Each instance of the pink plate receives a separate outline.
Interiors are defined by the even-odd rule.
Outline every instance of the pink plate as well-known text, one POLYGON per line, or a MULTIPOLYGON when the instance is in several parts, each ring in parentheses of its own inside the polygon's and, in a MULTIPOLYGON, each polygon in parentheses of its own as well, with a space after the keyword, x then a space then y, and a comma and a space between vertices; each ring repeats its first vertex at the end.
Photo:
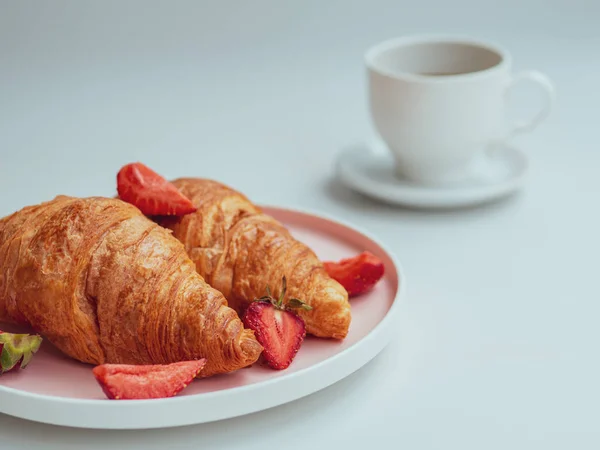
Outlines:
MULTIPOLYGON (((275 371, 258 365, 230 374, 193 381, 184 391, 174 398, 152 400, 108 401, 91 373, 91 366, 64 357, 46 341, 25 370, 5 374, 0 377, 0 412, 35 421, 67 426, 90 428, 117 429, 161 428, 220 420, 266 409, 303 397, 328 386, 347 376, 365 364, 381 351, 391 338, 399 309, 399 300, 405 289, 405 280, 398 263, 389 251, 373 238, 351 226, 316 214, 265 206, 264 211, 285 224, 296 238, 310 246, 322 260, 336 260, 369 250, 385 262, 386 275, 370 294, 352 299, 352 321, 348 337, 342 342, 307 337, 292 365, 285 371, 275 371)), ((11 327, 7 325, 3 329, 10 331, 11 327)))

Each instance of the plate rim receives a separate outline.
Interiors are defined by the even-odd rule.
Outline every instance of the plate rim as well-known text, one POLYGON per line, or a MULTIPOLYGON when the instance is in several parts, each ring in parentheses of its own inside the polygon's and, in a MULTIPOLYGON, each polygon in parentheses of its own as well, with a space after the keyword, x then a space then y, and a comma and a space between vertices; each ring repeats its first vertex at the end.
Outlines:
MULTIPOLYGON (((124 411, 137 410, 150 406, 159 408, 164 406, 175 407, 197 402, 201 399, 207 401, 243 394, 249 394, 253 391, 271 388, 278 385, 292 383, 321 367, 334 364, 339 360, 348 358, 348 354, 356 352, 357 348, 364 348, 379 335, 389 330, 391 324, 399 312, 401 301, 406 295, 407 283, 404 269, 394 252, 371 233, 359 226, 343 219, 338 218, 318 210, 293 206, 261 203, 257 206, 266 211, 279 211, 316 218, 340 225, 364 236, 385 252, 393 264, 398 280, 398 284, 392 304, 383 318, 362 338, 347 348, 334 355, 315 364, 292 373, 251 384, 192 395, 158 399, 108 401, 104 399, 91 399, 66 397, 28 392, 16 388, 0 385, 0 397, 7 396, 14 399, 25 398, 30 402, 65 406, 94 407, 102 408, 104 413, 114 410, 124 411)), ((285 400, 276 402, 270 406, 255 409, 249 408, 247 412, 227 414, 210 420, 190 420, 184 423, 142 426, 100 426, 80 425, 50 418, 43 420, 35 417, 36 409, 31 405, 32 414, 8 412, 4 405, 11 403, 0 401, 0 413, 36 422, 76 428, 101 429, 136 429, 165 428, 212 422, 242 416, 288 403, 326 388, 346 377, 365 365, 389 344, 390 335, 384 343, 357 367, 338 376, 334 380, 308 392, 285 400)))

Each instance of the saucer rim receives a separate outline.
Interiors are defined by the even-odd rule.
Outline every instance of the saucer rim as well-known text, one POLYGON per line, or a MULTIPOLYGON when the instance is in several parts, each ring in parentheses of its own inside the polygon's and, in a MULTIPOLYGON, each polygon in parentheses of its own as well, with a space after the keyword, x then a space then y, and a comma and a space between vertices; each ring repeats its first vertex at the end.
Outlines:
POLYGON ((525 184, 529 171, 529 159, 523 151, 512 144, 503 144, 496 149, 499 154, 510 155, 514 169, 507 179, 485 185, 460 185, 449 187, 430 185, 420 185, 408 180, 394 184, 379 180, 375 181, 364 174, 363 170, 356 165, 357 158, 368 158, 391 161, 391 155, 375 150, 379 146, 372 142, 367 141, 346 146, 338 153, 335 163, 335 173, 338 180, 351 189, 362 194, 374 199, 403 206, 431 208, 452 208, 477 205, 491 202, 515 193, 525 184))

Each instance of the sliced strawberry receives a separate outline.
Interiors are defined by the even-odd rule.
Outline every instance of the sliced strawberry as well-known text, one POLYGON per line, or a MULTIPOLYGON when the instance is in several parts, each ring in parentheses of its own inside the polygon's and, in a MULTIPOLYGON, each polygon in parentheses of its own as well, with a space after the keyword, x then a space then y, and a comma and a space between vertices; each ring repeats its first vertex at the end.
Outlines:
POLYGON ((283 276, 281 293, 278 299, 273 298, 269 287, 267 287, 267 295, 258 300, 251 303, 243 314, 242 319, 246 327, 254 330, 257 339, 264 349, 262 355, 267 365, 276 370, 286 369, 292 362, 301 346, 306 334, 304 320, 290 309, 297 308, 308 310, 313 309, 301 300, 293 298, 289 300, 287 305, 283 305, 286 289, 286 278, 283 276))
POLYGON ((93 369, 93 373, 108 399, 146 399, 165 398, 175 396, 186 387, 200 372, 206 363, 205 359, 180 362, 164 365, 138 365, 116 364, 105 364, 97 366, 93 369))
POLYGON ((329 276, 339 282, 346 290, 351 297, 365 293, 371 290, 383 276, 385 271, 383 262, 370 252, 366 251, 356 256, 340 260, 339 262, 324 262, 324 266, 329 276))
POLYGON ((117 189, 120 199, 135 206, 147 215, 179 216, 191 213, 197 209, 189 199, 185 196, 170 182, 140 162, 125 165, 119 171, 117 177, 117 189))
POLYGON ((250 304, 244 313, 243 320, 246 327, 255 331, 256 338, 264 348, 262 355, 266 363, 272 368, 278 370, 286 369, 291 364, 303 341, 306 333, 304 321, 295 313, 277 308, 269 301, 257 301, 250 304))

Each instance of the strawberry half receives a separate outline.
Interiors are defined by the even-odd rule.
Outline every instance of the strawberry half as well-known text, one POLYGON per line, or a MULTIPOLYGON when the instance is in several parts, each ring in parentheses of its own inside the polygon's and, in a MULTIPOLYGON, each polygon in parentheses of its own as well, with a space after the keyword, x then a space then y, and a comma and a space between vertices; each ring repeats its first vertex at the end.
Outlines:
POLYGON ((116 364, 105 364, 97 366, 92 370, 97 381, 108 398, 117 400, 126 399, 152 399, 173 397, 183 390, 200 372, 206 363, 206 359, 180 362, 164 365, 138 365, 116 364))
POLYGON ((197 209, 189 199, 185 196, 170 182, 140 162, 124 165, 117 174, 117 189, 120 199, 134 205, 146 215, 180 216, 191 213, 197 209))
POLYGON ((281 294, 277 300, 271 295, 270 288, 267 286, 267 295, 251 303, 244 313, 242 319, 246 327, 254 330, 257 339, 264 349, 262 355, 263 359, 269 367, 278 370, 286 369, 292 362, 301 346, 306 334, 305 324, 302 318, 291 310, 295 308, 312 309, 309 305, 297 299, 290 299, 286 305, 283 304, 286 290, 286 278, 283 277, 281 294))
POLYGON ((357 296, 371 290, 383 276, 385 271, 383 262, 370 252, 366 251, 354 257, 343 259, 338 262, 324 262, 324 266, 329 276, 339 282, 346 290, 350 297, 357 296))

